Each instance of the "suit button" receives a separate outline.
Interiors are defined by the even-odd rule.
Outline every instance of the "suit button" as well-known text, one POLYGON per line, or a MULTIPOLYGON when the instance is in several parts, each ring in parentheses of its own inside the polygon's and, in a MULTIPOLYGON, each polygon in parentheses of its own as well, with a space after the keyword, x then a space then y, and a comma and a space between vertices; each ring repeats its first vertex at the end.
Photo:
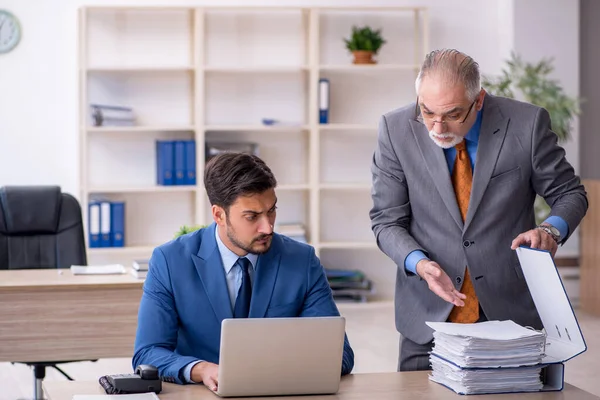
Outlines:
POLYGON ((457 278, 456 276, 456 281, 459 285, 461 283, 462 279, 459 275, 457 278))
POLYGON ((471 242, 467 240, 466 240, 463 242, 463 246, 466 248, 468 248, 471 244, 471 242))

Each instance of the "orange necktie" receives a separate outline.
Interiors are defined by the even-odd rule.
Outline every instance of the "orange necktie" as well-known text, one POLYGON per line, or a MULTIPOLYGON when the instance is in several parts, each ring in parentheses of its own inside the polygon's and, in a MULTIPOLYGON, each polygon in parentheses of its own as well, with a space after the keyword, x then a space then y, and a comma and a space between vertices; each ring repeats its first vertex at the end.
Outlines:
MULTIPOLYGON (((452 181, 458 205, 463 221, 465 221, 470 198, 473 174, 468 152, 467 152, 465 140, 455 146, 457 153, 452 175, 452 181)), ((468 268, 465 273, 463 284, 460 291, 468 297, 464 301, 465 305, 462 307, 455 306, 452 310, 448 319, 452 322, 459 323, 475 323, 479 318, 479 303, 470 276, 468 268)))

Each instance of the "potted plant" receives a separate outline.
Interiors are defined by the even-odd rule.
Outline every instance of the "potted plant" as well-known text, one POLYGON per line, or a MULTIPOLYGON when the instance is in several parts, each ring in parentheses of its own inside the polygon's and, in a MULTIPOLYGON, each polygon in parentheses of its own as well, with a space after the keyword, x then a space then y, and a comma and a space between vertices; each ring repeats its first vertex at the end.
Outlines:
POLYGON ((374 30, 367 26, 360 28, 353 25, 351 37, 348 39, 344 39, 347 48, 354 56, 353 64, 374 64, 377 62, 373 60, 373 55, 376 55, 382 45, 387 42, 381 37, 381 30, 374 30))
POLYGON ((179 230, 175 233, 174 238, 187 234, 206 227, 206 225, 194 225, 192 226, 182 225, 179 230))
MULTIPOLYGON (((551 59, 543 59, 536 63, 525 63, 519 56, 512 52, 511 59, 506 62, 507 68, 502 70, 502 75, 498 77, 483 77, 482 86, 491 94, 524 100, 532 104, 545 108, 550 114, 552 129, 557 135, 559 142, 567 141, 570 136, 573 118, 580 113, 580 99, 571 97, 564 93, 562 86, 556 80, 550 79, 549 75, 554 69, 551 59)), ((550 213, 550 208, 542 197, 537 196, 534 206, 537 224, 544 221, 550 213)))

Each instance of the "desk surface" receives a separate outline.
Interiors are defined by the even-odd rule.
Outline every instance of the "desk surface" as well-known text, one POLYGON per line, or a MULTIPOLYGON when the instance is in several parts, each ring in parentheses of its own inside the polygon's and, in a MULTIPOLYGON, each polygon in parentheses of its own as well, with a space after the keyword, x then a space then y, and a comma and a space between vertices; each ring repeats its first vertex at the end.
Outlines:
MULTIPOLYGON (((306 398, 312 400, 355 400, 372 399, 381 400, 416 399, 465 399, 465 398, 438 384, 428 380, 428 372, 424 371, 417 372, 357 374, 350 375, 342 378, 339 392, 335 395, 325 396, 311 396, 306 398)), ((48 382, 43 383, 47 399, 52 400, 71 400, 74 394, 105 394, 97 382, 76 381, 72 382, 48 382)), ((484 400, 504 400, 520 398, 533 399, 591 400, 600 398, 569 384, 565 384, 565 389, 560 392, 527 393, 492 395, 486 395, 484 400)), ((164 400, 214 400, 220 398, 201 385, 177 385, 164 383, 159 399, 164 400)), ((299 398, 299 396, 287 397, 244 398, 247 399, 290 400, 299 398)))
POLYGON ((0 291, 7 291, 29 289, 27 290, 58 288, 84 288, 101 287, 105 288, 114 287, 142 287, 145 280, 135 278, 131 273, 108 275, 73 275, 70 269, 30 269, 26 270, 0 270, 0 291))
POLYGON ((119 275, 73 275, 69 269, 40 269, 36 270, 0 270, 0 361, 31 361, 82 360, 132 356, 137 323, 137 314, 144 281, 128 273, 119 275))

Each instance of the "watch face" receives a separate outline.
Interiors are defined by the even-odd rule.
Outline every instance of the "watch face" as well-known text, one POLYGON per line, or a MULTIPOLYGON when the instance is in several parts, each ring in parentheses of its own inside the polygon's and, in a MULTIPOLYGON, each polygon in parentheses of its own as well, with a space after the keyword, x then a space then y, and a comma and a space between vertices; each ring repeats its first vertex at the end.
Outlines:
POLYGON ((552 233, 553 234, 558 237, 560 236, 560 232, 559 231, 556 227, 552 226, 549 226, 550 230, 552 233))

